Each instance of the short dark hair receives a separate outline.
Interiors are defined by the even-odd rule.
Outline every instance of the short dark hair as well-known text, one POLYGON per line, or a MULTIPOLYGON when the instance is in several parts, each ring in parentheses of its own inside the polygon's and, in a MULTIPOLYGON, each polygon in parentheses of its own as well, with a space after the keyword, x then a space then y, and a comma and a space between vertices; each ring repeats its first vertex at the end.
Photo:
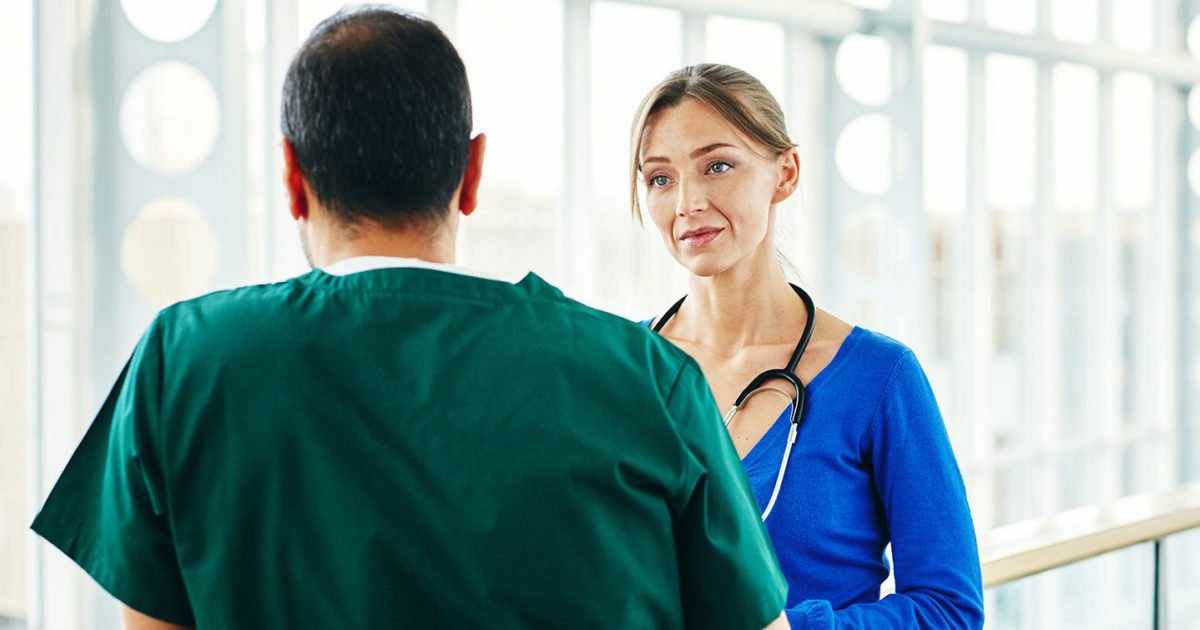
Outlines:
POLYGON ((283 88, 281 120, 282 133, 294 149, 297 166, 319 201, 336 217, 351 226, 366 218, 394 228, 423 227, 439 224, 466 169, 472 124, 470 94, 464 64, 451 43, 432 21, 386 7, 371 6, 341 11, 320 23, 304 43, 288 69, 283 88))

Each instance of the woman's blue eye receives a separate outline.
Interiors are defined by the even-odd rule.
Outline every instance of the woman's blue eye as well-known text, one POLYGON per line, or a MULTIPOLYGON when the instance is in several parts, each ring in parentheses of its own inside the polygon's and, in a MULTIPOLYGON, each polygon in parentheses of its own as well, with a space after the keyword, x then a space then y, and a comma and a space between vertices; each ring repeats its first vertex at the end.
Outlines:
POLYGON ((733 167, 730 164, 722 162, 718 162, 713 164, 708 168, 710 172, 719 174, 724 172, 733 167))
POLYGON ((652 177, 650 181, 652 186, 659 187, 665 186, 668 182, 668 178, 664 175, 658 175, 653 177, 652 177))

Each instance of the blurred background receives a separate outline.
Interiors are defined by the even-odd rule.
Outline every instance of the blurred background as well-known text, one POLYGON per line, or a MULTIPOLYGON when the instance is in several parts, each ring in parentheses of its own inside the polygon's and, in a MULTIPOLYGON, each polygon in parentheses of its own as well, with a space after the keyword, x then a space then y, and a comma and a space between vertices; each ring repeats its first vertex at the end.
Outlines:
MULTIPOLYGON (((781 212, 781 247, 822 309, 911 345, 930 375, 964 473, 980 540, 1001 529, 1140 493, 1166 491, 1200 478, 1200 90, 1200 0, 410 0, 395 4, 431 16, 456 43, 468 67, 478 130, 489 135, 480 211, 462 223, 459 262, 515 281, 531 270, 588 304, 639 320, 658 314, 686 290, 685 275, 666 254, 657 234, 631 220, 628 204, 628 129, 640 98, 669 71, 689 63, 715 60, 753 72, 782 102, 802 157, 803 188, 781 212)), ((0 485, 0 630, 118 628, 115 603, 57 551, 34 539, 27 526, 156 309, 212 290, 285 278, 307 271, 282 188, 278 99, 286 64, 312 26, 341 7, 339 0, 6 0, 0 4, 0 485)), ((1161 540, 1163 568, 1148 543, 987 590, 988 628, 1200 628, 1200 529, 1161 540), (1165 581, 1165 608, 1151 587, 1165 581)))

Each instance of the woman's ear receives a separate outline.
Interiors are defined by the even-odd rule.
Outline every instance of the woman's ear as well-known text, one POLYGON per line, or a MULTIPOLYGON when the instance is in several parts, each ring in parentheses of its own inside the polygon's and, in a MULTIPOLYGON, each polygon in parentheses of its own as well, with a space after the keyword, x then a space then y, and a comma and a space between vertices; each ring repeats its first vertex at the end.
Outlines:
POLYGON ((798 151, 793 147, 783 152, 778 158, 779 170, 779 178, 775 193, 772 198, 772 204, 780 203, 788 198, 799 186, 799 175, 800 171, 798 151))

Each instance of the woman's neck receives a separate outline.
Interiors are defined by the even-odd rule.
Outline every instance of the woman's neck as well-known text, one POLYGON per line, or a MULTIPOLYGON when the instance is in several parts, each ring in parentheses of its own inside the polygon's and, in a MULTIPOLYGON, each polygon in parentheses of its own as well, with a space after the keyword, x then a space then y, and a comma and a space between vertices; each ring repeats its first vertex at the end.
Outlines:
POLYGON ((703 345, 735 352, 742 347, 794 341, 796 329, 802 328, 807 316, 803 304, 788 282, 772 251, 769 259, 753 264, 738 265, 718 275, 710 277, 691 277, 689 295, 678 313, 674 336, 690 339, 703 345))

